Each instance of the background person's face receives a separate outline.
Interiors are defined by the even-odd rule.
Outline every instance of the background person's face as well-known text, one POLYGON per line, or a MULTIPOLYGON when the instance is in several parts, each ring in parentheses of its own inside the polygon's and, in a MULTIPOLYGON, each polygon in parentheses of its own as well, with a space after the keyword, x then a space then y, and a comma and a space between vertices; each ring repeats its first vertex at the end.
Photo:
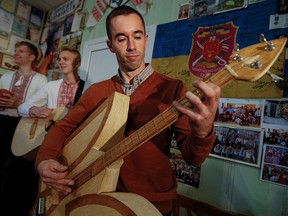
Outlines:
POLYGON ((67 51, 62 51, 59 55, 58 61, 58 65, 59 65, 61 71, 65 74, 73 72, 73 71, 75 68, 75 64, 74 62, 76 58, 76 55, 74 53, 67 51))
POLYGON ((27 46, 25 45, 20 45, 15 48, 14 55, 14 62, 19 65, 31 64, 31 63, 34 59, 35 58, 34 55, 31 55, 27 46))

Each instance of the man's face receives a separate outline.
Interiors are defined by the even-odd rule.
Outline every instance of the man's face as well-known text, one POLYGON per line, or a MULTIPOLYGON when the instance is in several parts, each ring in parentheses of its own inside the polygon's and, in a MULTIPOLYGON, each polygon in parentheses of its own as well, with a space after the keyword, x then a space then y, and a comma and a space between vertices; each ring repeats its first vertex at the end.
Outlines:
POLYGON ((73 53, 68 51, 63 51, 59 54, 58 63, 58 64, 61 70, 64 74, 73 73, 73 70, 76 69, 77 66, 75 62, 76 56, 77 55, 73 53))
POLYGON ((15 47, 14 56, 14 62, 19 65, 31 64, 32 62, 35 58, 35 56, 30 54, 28 47, 25 45, 22 45, 15 47))
POLYGON ((122 15, 115 17, 111 20, 111 41, 107 41, 107 44, 111 52, 115 53, 119 66, 120 72, 132 72, 136 71, 138 72, 142 71, 145 67, 144 56, 145 58, 145 50, 148 37, 145 33, 143 24, 139 16, 135 14, 131 14, 127 15, 122 15))

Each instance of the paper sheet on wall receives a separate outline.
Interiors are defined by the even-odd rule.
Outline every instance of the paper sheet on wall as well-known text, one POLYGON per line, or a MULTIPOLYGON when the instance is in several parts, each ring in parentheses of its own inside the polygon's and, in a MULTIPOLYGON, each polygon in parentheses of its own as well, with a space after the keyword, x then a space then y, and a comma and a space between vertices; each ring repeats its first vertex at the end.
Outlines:
POLYGON ((75 13, 74 16, 71 28, 71 32, 75 32, 79 30, 80 28, 80 26, 83 15, 82 11, 79 11, 75 13))
POLYGON ((23 18, 27 20, 28 20, 30 14, 31 6, 27 4, 22 3, 24 2, 19 1, 18 6, 16 12, 16 16, 23 18))
POLYGON ((1 3, 1 7, 6 10, 12 13, 14 13, 16 6, 17 3, 16 0, 2 0, 1 3))
POLYGON ((0 30, 0 49, 2 49, 7 50, 8 48, 9 39, 8 36, 9 36, 7 32, 3 31, 0 30))
POLYGON ((14 15, 11 13, 7 12, 4 10, 0 9, 0 29, 2 30, 10 33, 12 31, 12 27, 14 19, 14 15))
POLYGON ((269 31, 270 30, 274 29, 287 28, 288 26, 288 14, 283 14, 279 15, 278 14, 274 15, 270 15, 269 31))

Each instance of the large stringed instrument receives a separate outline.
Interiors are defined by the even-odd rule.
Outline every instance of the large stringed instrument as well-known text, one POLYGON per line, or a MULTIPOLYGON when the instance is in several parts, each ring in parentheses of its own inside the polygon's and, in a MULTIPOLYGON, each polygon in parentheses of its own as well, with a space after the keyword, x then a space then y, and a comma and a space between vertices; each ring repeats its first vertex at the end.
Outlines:
POLYGON ((34 161, 39 147, 43 141, 46 134, 53 124, 54 124, 58 121, 64 117, 68 112, 68 108, 64 107, 57 107, 45 118, 22 117, 19 122, 15 130, 11 145, 11 151, 15 156, 24 158, 25 159, 34 161))
MULTIPOLYGON (((67 177, 75 181, 72 192, 68 195, 60 194, 52 189, 48 188, 44 183, 40 184, 39 192, 37 200, 38 205, 32 209, 32 215, 70 216, 75 215, 143 215, 156 216, 161 214, 150 202, 136 194, 115 192, 119 171, 124 157, 151 138, 175 122, 181 114, 172 106, 171 106, 138 130, 125 139, 121 140, 124 130, 127 117, 124 113, 128 113, 129 103, 129 97, 116 92, 109 98, 84 121, 82 125, 73 132, 68 138, 63 148, 63 157, 68 165, 70 171, 67 177), (79 143, 81 143, 81 150, 79 150, 79 143)), ((237 53, 232 55, 229 64, 214 75, 208 78, 205 82, 212 82, 222 87, 234 80, 255 81, 262 77, 270 68, 277 59, 286 44, 287 38, 279 38, 266 43, 259 43, 242 49, 237 53)), ((179 103, 187 107, 191 107, 187 98, 179 99, 179 103)), ((200 91, 194 89, 193 93, 202 98, 203 96, 200 91)))

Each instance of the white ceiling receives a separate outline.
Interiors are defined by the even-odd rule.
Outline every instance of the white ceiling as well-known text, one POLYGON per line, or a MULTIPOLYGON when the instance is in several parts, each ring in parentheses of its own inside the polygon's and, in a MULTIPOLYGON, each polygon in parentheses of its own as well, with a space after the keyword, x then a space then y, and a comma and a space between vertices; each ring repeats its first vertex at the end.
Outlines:
POLYGON ((22 2, 26 2, 26 3, 35 7, 39 9, 44 11, 48 11, 68 1, 66 0, 25 0, 22 2))

